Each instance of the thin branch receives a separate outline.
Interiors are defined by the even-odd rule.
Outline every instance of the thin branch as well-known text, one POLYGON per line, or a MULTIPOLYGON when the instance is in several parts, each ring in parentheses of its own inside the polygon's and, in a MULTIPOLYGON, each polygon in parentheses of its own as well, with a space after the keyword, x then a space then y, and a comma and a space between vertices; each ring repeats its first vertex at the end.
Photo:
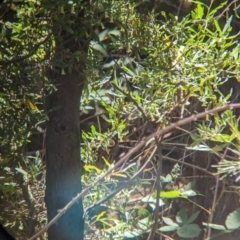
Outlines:
MULTIPOLYGON (((210 213, 208 224, 209 223, 211 224, 213 220, 214 211, 217 205, 217 198, 219 187, 219 179, 220 179, 219 175, 217 175, 217 179, 214 193, 212 205, 211 211, 211 215, 210 213)), ((206 240, 209 240, 211 235, 211 227, 208 228, 207 236, 206 240)), ((224 159, 227 153, 227 147, 224 152, 224 154, 222 159, 224 159)))
MULTIPOLYGON (((163 159, 162 152, 162 148, 159 141, 157 137, 155 137, 155 141, 158 153, 157 173, 156 182, 157 193, 156 200, 156 207, 154 211, 154 224, 153 224, 151 232, 148 237, 148 240, 152 240, 154 238, 157 227, 158 222, 159 218, 159 208, 160 194, 161 190, 160 177, 162 173, 162 163, 163 159)), ((160 140, 161 142, 161 139, 160 140)))
POLYGON ((164 159, 177 163, 188 166, 194 169, 197 169, 205 173, 214 177, 217 177, 212 173, 210 172, 205 169, 195 165, 185 162, 181 161, 181 159, 177 160, 178 159, 171 158, 167 156, 164 156, 164 159))
POLYGON ((194 121, 204 118, 208 115, 214 114, 218 112, 222 112, 227 110, 231 110, 236 108, 240 108, 240 104, 231 104, 227 105, 224 105, 224 106, 205 111, 198 114, 194 114, 190 116, 175 123, 171 124, 164 129, 159 130, 147 137, 141 142, 140 142, 134 147, 125 155, 110 169, 104 174, 86 188, 75 197, 61 210, 59 210, 59 212, 45 227, 32 237, 28 240, 33 240, 40 236, 42 234, 47 231, 47 229, 57 222, 68 210, 84 196, 88 193, 93 186, 95 186, 101 182, 107 176, 111 173, 126 161, 135 153, 139 151, 147 142, 153 138, 162 136, 165 134, 170 132, 176 128, 194 121))
POLYGON ((229 10, 230 6, 239 1, 237 0, 233 0, 235 1, 230 2, 228 6, 224 9, 222 13, 217 16, 216 19, 218 19, 222 17, 225 12, 229 10))

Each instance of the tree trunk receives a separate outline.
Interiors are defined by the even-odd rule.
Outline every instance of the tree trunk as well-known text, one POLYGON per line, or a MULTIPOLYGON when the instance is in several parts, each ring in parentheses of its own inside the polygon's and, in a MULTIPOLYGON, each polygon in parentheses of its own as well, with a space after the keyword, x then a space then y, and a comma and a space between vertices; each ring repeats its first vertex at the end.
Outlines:
MULTIPOLYGON (((81 191, 81 179, 82 165, 80 159, 80 146, 79 141, 80 137, 79 124, 79 107, 81 94, 85 76, 79 76, 79 74, 75 72, 75 73, 57 76, 55 80, 56 82, 57 91, 49 96, 48 103, 49 119, 46 130, 47 133, 46 138, 46 195, 45 199, 47 208, 48 221, 55 217, 59 210, 63 208, 75 196, 81 191)), ((57 223, 50 227, 48 231, 48 240, 83 240, 84 225, 82 201, 79 201, 79 203, 74 205, 63 217, 59 219, 57 223)))

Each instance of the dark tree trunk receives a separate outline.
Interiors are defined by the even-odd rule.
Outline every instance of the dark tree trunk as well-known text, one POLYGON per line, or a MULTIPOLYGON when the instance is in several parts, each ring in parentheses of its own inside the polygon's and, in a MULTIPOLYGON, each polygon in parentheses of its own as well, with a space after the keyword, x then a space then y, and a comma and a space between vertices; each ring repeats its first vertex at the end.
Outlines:
MULTIPOLYGON (((58 90, 50 96, 48 100, 49 120, 47 125, 46 146, 46 195, 45 199, 47 208, 47 213, 49 221, 75 196, 81 191, 81 179, 82 165, 80 161, 80 146, 79 141, 80 137, 79 126, 79 108, 80 98, 85 77, 81 76, 77 73, 71 73, 73 74, 59 75, 55 79, 58 90)), ((57 223, 50 227, 48 231, 48 240, 82 240, 83 238, 84 225, 82 201, 79 201, 79 203, 74 205, 63 217, 59 219, 57 223)))

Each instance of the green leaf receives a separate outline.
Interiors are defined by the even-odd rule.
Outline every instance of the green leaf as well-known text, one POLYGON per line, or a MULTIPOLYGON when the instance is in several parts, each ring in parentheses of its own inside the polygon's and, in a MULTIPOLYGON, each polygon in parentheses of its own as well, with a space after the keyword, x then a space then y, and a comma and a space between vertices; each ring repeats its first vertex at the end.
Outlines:
POLYGON ((189 182, 185 188, 185 190, 193 190, 191 189, 195 188, 196 182, 196 180, 189 182))
POLYGON ((209 18, 213 17, 214 14, 218 12, 218 10, 223 8, 228 2, 229 1, 224 1, 226 2, 222 2, 221 4, 216 5, 216 7, 211 10, 208 16, 209 18))
POLYGON ((137 94, 136 93, 135 99, 138 104, 142 103, 141 102, 141 97, 137 94))
POLYGON ((202 19, 204 13, 204 9, 202 3, 198 2, 197 5, 197 6, 193 12, 192 10, 191 17, 196 20, 201 19, 202 19))
POLYGON ((102 68, 105 69, 107 69, 112 67, 117 63, 113 60, 108 63, 103 64, 102 68))
POLYGON ((196 224, 188 224, 190 225, 185 225, 177 229, 177 233, 179 237, 186 238, 191 238, 198 237, 201 231, 200 227, 196 224))
POLYGON ((92 125, 91 128, 91 132, 94 136, 96 133, 96 129, 94 125, 92 125))
MULTIPOLYGON (((155 210, 156 206, 156 199, 152 197, 147 196, 145 197, 140 201, 147 203, 151 206, 152 210, 155 210)), ((165 204, 162 199, 159 199, 159 206, 161 207, 165 205, 165 204)))
POLYGON ((18 168, 15 168, 16 171, 26 176, 27 174, 27 172, 22 169, 18 168))
POLYGON ((165 180, 162 182, 169 183, 173 180, 173 177, 170 175, 172 174, 168 174, 164 179, 165 180))
POLYGON ((200 4, 199 3, 197 4, 196 13, 198 14, 198 18, 201 19, 203 17, 204 11, 204 7, 200 4))
POLYGON ((205 145, 201 145, 200 143, 200 145, 189 147, 186 148, 190 150, 201 151, 211 151, 211 148, 205 145))
POLYGON ((203 224, 202 222, 203 226, 205 226, 209 227, 213 229, 224 231, 226 231, 226 228, 222 225, 215 224, 209 223, 207 223, 203 222, 203 224))
POLYGON ((222 31, 219 25, 219 20, 218 22, 215 18, 214 20, 214 23, 217 30, 221 35, 222 33, 222 31))
POLYGON ((103 54, 103 56, 107 56, 108 55, 106 49, 105 49, 103 44, 98 43, 92 40, 90 43, 90 46, 95 50, 103 54))
POLYGON ((146 218, 142 219, 138 222, 138 226, 141 230, 146 231, 148 229, 149 223, 149 219, 147 216, 146 218))
MULTIPOLYGON (((136 76, 135 72, 134 72, 129 68, 125 66, 123 66, 122 69, 127 73, 132 76, 136 76)), ((129 63, 131 62, 130 60, 129 63)))
POLYGON ((101 173, 101 170, 98 168, 92 165, 85 165, 84 168, 85 171, 90 172, 93 170, 94 170, 98 173, 101 173))
POLYGON ((178 224, 171 219, 167 217, 163 217, 163 220, 165 224, 172 226, 180 226, 178 224))
POLYGON ((193 213, 190 218, 188 218, 186 222, 185 223, 185 224, 189 224, 193 222, 198 216, 200 212, 201 211, 196 211, 198 212, 193 213))
POLYGON ((218 134, 214 135, 211 139, 211 141, 222 142, 226 142, 231 143, 232 141, 235 137, 234 135, 221 134, 218 134))
POLYGON ((19 42, 23 41, 19 38, 13 36, 12 35, 11 40, 19 42))
POLYGON ((121 32, 119 30, 113 29, 114 30, 109 30, 108 35, 120 36, 119 37, 121 36, 121 32))
POLYGON ((105 29, 105 30, 101 32, 98 36, 100 42, 102 42, 106 37, 108 35, 109 29, 105 29))
POLYGON ((212 151, 216 153, 216 152, 220 152, 224 150, 229 144, 230 143, 225 143, 223 144, 219 144, 213 147, 212 146, 212 151))
POLYGON ((181 191, 177 190, 175 191, 162 191, 160 192, 160 196, 161 198, 165 198, 172 199, 177 198, 181 196, 181 191))
POLYGON ((111 165, 111 164, 104 156, 103 159, 107 167, 110 167, 111 165))
POLYGON ((224 34, 228 29, 228 31, 232 29, 231 25, 232 19, 233 16, 230 16, 225 25, 222 32, 224 34))
POLYGON ((181 192, 181 196, 184 197, 190 197, 195 196, 198 194, 196 192, 190 189, 191 190, 188 190, 181 192))
POLYGON ((160 228, 159 227, 159 231, 164 232, 169 232, 174 231, 180 226, 176 225, 177 226, 170 225, 172 226, 164 226, 160 228))
POLYGON ((106 216, 106 211, 103 211, 101 212, 97 215, 96 220, 100 220, 102 218, 106 216))
POLYGON ((69 26, 65 24, 63 28, 69 33, 72 34, 74 34, 74 32, 69 26))
POLYGON ((115 115, 115 114, 114 110, 110 107, 106 107, 107 112, 113 116, 115 115))
POLYGON ((240 228, 240 208, 238 208, 227 216, 226 223, 227 228, 233 230, 239 228, 240 228))
POLYGON ((118 124, 118 129, 121 133, 126 127, 126 124, 123 122, 122 122, 118 124))
POLYGON ((123 236, 127 238, 132 238, 137 237, 143 233, 139 230, 135 228, 136 229, 134 229, 131 231, 125 231, 123 236))
POLYGON ((176 217, 176 221, 179 225, 183 225, 187 220, 187 216, 186 212, 182 209, 177 213, 176 217))

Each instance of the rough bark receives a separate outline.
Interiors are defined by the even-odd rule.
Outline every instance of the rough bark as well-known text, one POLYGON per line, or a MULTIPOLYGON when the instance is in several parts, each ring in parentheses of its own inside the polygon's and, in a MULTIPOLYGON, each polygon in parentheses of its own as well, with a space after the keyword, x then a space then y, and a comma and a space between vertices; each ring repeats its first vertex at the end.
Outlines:
MULTIPOLYGON (((75 196, 81 191, 81 179, 82 165, 80 160, 79 127, 79 107, 80 99, 84 77, 76 73, 58 76, 56 80, 58 91, 57 91, 49 97, 48 110, 50 110, 49 119, 47 126, 46 145, 46 195, 45 199, 47 208, 47 213, 49 222, 57 213, 59 209, 61 209, 75 196)), ((83 239, 84 223, 82 201, 79 201, 79 203, 74 205, 61 219, 48 230, 48 240, 79 240, 83 239)))

